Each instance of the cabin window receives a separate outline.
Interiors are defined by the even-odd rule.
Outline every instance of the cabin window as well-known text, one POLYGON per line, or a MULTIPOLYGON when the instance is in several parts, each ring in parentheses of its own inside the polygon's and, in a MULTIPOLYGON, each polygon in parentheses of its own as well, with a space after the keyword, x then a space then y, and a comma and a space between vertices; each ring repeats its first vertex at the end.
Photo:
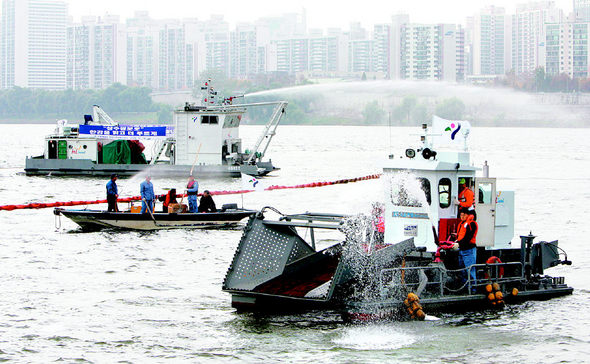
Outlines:
POLYGON ((233 116, 228 115, 228 116, 225 117, 224 126, 222 127, 227 128, 234 127, 238 127, 239 125, 240 120, 238 116, 233 115, 233 116))
POLYGON ((427 202, 430 206, 431 204, 431 185, 428 179, 424 178, 419 178, 419 180, 421 183, 421 187, 424 192, 426 199, 427 202))
POLYGON ((450 206, 451 200, 451 180, 448 178, 443 178, 439 180, 439 204, 440 208, 447 208, 450 206))
POLYGON ((406 187, 400 184, 401 185, 392 186, 391 195, 390 194, 392 204, 396 206, 417 207, 421 207, 422 205, 415 194, 410 194, 406 188, 406 187))
POLYGON ((218 116, 215 116, 205 115, 201 117, 201 124, 218 124, 218 116))
POLYGON ((478 202, 478 203, 483 204, 491 204, 492 202, 492 184, 490 183, 479 183, 478 202))

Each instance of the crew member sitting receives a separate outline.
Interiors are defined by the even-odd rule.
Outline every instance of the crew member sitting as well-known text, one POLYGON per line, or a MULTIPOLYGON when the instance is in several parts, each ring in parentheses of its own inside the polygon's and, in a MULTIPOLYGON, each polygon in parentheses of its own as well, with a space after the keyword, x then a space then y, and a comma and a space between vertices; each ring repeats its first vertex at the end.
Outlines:
POLYGON ((163 203, 163 212, 168 213, 170 204, 176 204, 178 203, 176 197, 176 190, 177 189, 173 188, 168 191, 168 192, 165 197, 165 199, 163 203))
POLYGON ((200 203, 198 207, 198 212, 215 212, 217 211, 216 206, 209 191, 205 190, 200 200, 200 203))

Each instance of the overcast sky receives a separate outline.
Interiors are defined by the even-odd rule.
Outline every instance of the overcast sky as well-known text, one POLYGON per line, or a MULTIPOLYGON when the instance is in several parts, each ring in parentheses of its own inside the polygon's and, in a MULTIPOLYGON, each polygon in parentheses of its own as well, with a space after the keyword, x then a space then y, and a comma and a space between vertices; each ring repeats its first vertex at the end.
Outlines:
MULTIPOLYGON (((270 16, 277 16, 285 13, 307 11, 308 28, 318 28, 339 27, 347 30, 350 21, 360 21, 364 27, 370 27, 374 24, 389 22, 392 14, 402 12, 410 14, 410 22, 434 23, 439 22, 464 24, 466 16, 472 15, 482 8, 491 4, 505 7, 508 13, 514 13, 515 5, 524 1, 500 0, 493 1, 471 0, 372 0, 353 1, 299 0, 292 1, 270 0, 146 0, 67 0, 70 5, 70 14, 74 17, 74 21, 79 21, 82 15, 102 15, 106 13, 120 15, 122 20, 132 16, 135 10, 147 10, 153 18, 172 18, 195 17, 201 20, 208 19, 211 14, 221 14, 232 26, 239 22, 251 22, 261 17, 270 16)), ((572 0, 555 0, 556 6, 564 10, 566 15, 572 10, 572 0)))

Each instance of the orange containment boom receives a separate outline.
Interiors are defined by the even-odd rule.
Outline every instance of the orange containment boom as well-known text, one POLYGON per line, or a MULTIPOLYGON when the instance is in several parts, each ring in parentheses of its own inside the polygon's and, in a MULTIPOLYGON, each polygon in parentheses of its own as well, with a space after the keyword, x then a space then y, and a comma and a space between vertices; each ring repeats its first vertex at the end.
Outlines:
MULTIPOLYGON (((34 203, 14 205, 0 205, 0 211, 3 210, 10 211, 20 209, 38 209, 55 207, 85 205, 107 203, 107 199, 100 199, 102 200, 80 201, 71 201, 42 203, 34 203)), ((381 174, 375 174, 366 176, 332 181, 313 182, 305 184, 301 184, 290 186, 284 186, 272 185, 264 190, 268 191, 284 189, 295 189, 320 187, 341 184, 351 183, 368 180, 377 179, 381 177, 381 174)), ((249 193, 255 190, 237 190, 235 191, 211 191, 210 195, 225 195, 249 193)), ((119 198, 116 202, 123 202, 141 201, 141 196, 135 196, 133 197, 119 198)), ((187 196, 179 193, 178 197, 187 196)))

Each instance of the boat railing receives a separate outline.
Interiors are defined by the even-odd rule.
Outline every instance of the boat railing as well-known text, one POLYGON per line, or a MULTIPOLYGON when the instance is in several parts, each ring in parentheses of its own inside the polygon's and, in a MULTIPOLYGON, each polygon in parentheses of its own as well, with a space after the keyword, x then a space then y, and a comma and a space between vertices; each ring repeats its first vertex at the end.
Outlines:
POLYGON ((490 283, 521 282, 525 280, 523 267, 521 262, 505 262, 507 263, 475 264, 468 267, 454 270, 446 269, 443 265, 389 268, 380 270, 379 281, 380 291, 387 296, 389 289, 394 289, 394 292, 399 292, 398 288, 402 287, 409 292, 428 292, 433 295, 443 296, 449 294, 465 293, 470 294, 481 292, 480 288, 490 283), (476 280, 474 281, 469 273, 470 269, 475 269, 476 280))

